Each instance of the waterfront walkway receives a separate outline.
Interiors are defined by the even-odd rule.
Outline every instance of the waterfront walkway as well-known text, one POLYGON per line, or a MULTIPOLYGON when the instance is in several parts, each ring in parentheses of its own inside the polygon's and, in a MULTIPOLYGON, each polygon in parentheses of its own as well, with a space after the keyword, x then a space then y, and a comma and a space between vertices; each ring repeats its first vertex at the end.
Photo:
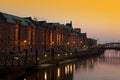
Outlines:
POLYGON ((1 62, 0 67, 1 69, 4 68, 2 69, 7 68, 14 68, 12 69, 19 68, 17 69, 22 68, 29 68, 34 66, 35 68, 35 66, 40 67, 54 66, 55 64, 55 66, 61 64, 72 61, 76 60, 77 58, 79 59, 80 57, 84 57, 88 56, 97 55, 103 53, 103 50, 99 50, 98 48, 95 48, 86 50, 81 51, 77 51, 68 53, 61 53, 60 55, 60 53, 52 55, 50 54, 35 54, 33 55, 32 53, 32 55, 24 53, 24 56, 23 54, 19 55, 15 54, 10 54, 6 55, 8 54, 3 55, 5 54, 0 54, 0 64, 1 62))

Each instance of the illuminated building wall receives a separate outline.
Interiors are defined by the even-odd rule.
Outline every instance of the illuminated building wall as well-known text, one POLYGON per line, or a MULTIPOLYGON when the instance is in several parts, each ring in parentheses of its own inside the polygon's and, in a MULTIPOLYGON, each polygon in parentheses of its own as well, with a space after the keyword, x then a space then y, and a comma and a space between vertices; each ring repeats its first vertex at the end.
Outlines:
POLYGON ((86 34, 87 33, 81 33, 81 30, 79 28, 74 30, 73 29, 72 22, 64 24, 56 23, 48 23, 45 21, 39 21, 33 20, 29 17, 25 18, 23 18, 8 14, 0 12, 0 50, 8 52, 13 51, 17 53, 18 51, 18 53, 23 52, 26 48, 29 52, 33 52, 37 49, 41 52, 50 51, 51 48, 53 48, 58 51, 63 49, 66 50, 70 50, 74 48, 82 49, 80 48, 87 45, 89 40, 89 45, 95 45, 96 41, 96 40, 91 39, 87 39, 86 34))

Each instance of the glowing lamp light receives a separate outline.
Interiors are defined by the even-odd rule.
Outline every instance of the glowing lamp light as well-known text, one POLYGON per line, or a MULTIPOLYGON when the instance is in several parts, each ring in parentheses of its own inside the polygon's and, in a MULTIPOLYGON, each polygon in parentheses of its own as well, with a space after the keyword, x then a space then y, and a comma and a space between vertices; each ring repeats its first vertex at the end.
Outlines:
POLYGON ((46 80, 47 80, 47 73, 45 71, 44 78, 46 80))
POLYGON ((69 54, 65 53, 65 57, 66 56, 69 54))
POLYGON ((39 58, 36 59, 39 60, 39 58))
POLYGON ((54 44, 53 40, 52 43, 53 44, 54 44))
POLYGON ((69 74, 70 69, 70 65, 68 63, 67 67, 67 71, 69 74))
POLYGON ((85 48, 87 46, 84 45, 83 47, 85 48))
POLYGON ((26 80, 26 78, 23 79, 26 80))
POLYGON ((72 55, 72 53, 69 54, 72 55))
POLYGON ((14 57, 15 60, 19 60, 19 58, 18 57, 14 57))
POLYGON ((57 77, 60 77, 60 68, 58 68, 57 73, 57 77))
POLYGON ((26 40, 22 41, 25 43, 28 41, 26 40))
POLYGON ((68 45, 71 43, 67 42, 67 46, 68 45))
POLYGON ((73 44, 75 44, 75 41, 73 41, 73 44))
POLYGON ((80 41, 81 45, 83 42, 84 41, 80 41))
POLYGON ((65 66, 65 74, 67 74, 67 66, 65 66))
POLYGON ((45 54, 44 57, 47 57, 47 54, 45 54))
POLYGON ((72 74, 73 69, 72 65, 70 65, 70 71, 72 74))
POLYGON ((59 57, 60 55, 61 54, 56 55, 59 57))

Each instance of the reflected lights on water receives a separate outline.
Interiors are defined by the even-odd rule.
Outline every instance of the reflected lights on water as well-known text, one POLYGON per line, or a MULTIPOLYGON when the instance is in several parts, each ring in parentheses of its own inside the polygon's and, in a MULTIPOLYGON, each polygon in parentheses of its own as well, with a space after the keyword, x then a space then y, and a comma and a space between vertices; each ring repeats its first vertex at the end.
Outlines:
POLYGON ((73 69, 72 64, 70 66, 70 73, 72 73, 73 69))
POLYGON ((44 78, 46 80, 47 80, 47 73, 45 71, 44 78))
POLYGON ((57 71, 57 76, 59 79, 60 75, 60 68, 58 68, 57 71))

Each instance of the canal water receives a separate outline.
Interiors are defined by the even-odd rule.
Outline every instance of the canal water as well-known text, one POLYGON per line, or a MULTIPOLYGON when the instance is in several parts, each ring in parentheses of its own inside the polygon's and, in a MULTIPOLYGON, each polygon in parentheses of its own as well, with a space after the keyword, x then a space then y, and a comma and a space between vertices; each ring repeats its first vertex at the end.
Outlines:
POLYGON ((99 56, 95 56, 90 58, 81 59, 77 61, 68 63, 62 64, 58 66, 52 67, 44 68, 36 72, 27 72, 21 76, 20 76, 15 79, 26 80, 120 80, 120 51, 114 50, 106 50, 103 54, 99 56))

